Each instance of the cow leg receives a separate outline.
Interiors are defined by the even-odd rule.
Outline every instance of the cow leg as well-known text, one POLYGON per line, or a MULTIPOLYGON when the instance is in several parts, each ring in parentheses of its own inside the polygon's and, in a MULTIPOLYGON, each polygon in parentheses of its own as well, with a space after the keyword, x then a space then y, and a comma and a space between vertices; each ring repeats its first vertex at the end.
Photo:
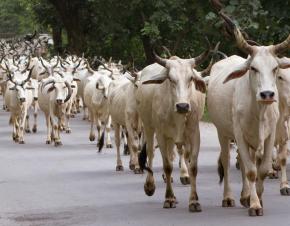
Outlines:
POLYGON ((38 110, 38 103, 36 100, 34 103, 34 121, 33 130, 32 128, 33 133, 36 133, 37 131, 37 124, 38 110))
POLYGON ((249 216, 259 216, 263 215, 263 211, 259 198, 257 194, 256 188, 257 170, 255 162, 253 162, 253 160, 250 155, 250 149, 248 145, 245 141, 242 134, 243 134, 239 126, 235 126, 237 127, 234 127, 235 131, 236 139, 238 145, 239 151, 240 156, 245 168, 245 173, 249 182, 250 196, 250 201, 249 216))
POLYGON ((133 129, 132 123, 130 120, 133 116, 131 118, 129 114, 128 117, 126 119, 126 126, 128 134, 128 144, 130 152, 130 168, 132 171, 133 169, 135 174, 139 174, 142 173, 138 162, 138 137, 137 133, 136 136, 133 129))
POLYGON ((122 171, 124 170, 121 158, 120 149, 120 125, 119 125, 115 123, 114 124, 115 137, 115 141, 117 152, 117 160, 116 171, 122 171))
POLYGON ((111 116, 109 116, 107 121, 106 124, 106 148, 112 148, 112 146, 113 148, 110 134, 111 128, 111 116))
MULTIPOLYGON (((262 196, 264 189, 264 180, 266 177, 272 164, 272 153, 274 145, 275 137, 275 133, 265 140, 264 151, 263 157, 262 155, 261 158, 258 158, 257 163, 258 175, 256 185, 257 183, 257 193, 261 204, 263 207, 262 196)), ((260 211, 260 215, 263 215, 263 211, 260 211)), ((275 126, 274 129, 276 129, 275 126)))
POLYGON ((284 144, 279 145, 278 154, 277 159, 281 169, 281 173, 280 190, 280 194, 286 196, 290 196, 290 188, 288 182, 286 171, 287 161, 287 142, 284 144))
POLYGON ((123 153, 125 155, 129 155, 130 153, 129 147, 128 144, 127 136, 127 132, 125 128, 122 128, 122 136, 124 144, 124 148, 123 153))
POLYGON ((191 142, 186 142, 191 145, 185 145, 186 151, 190 153, 190 158, 189 171, 191 188, 189 202, 189 211, 192 212, 201 212, 201 206, 198 200, 198 198, 196 186, 196 180, 198 169, 197 163, 200 146, 200 133, 198 121, 195 125, 195 127, 192 132, 194 133, 189 133, 192 137, 186 138, 191 142))
POLYGON ((158 143, 160 147, 160 151, 162 156, 163 164, 163 169, 165 174, 166 180, 166 186, 165 199, 164 203, 163 208, 176 208, 176 199, 173 190, 171 180, 171 176, 173 168, 172 158, 171 158, 174 147, 174 141, 171 139, 167 139, 162 135, 158 133, 157 132, 157 137, 158 143))
POLYGON ((13 114, 11 114, 10 120, 10 124, 12 124, 13 128, 12 136, 13 140, 13 141, 18 142, 18 135, 17 131, 18 133, 17 122, 18 124, 16 116, 13 114))
POLYGON ((26 119, 27 109, 23 109, 24 112, 21 112, 19 118, 18 116, 19 120, 19 144, 23 144, 25 143, 24 140, 24 135, 25 123, 26 119))
POLYGON ((69 133, 67 134, 71 133, 71 130, 69 122, 70 118, 70 107, 69 110, 67 110, 65 114, 66 118, 66 123, 65 130, 66 128, 66 133, 69 133))
POLYGON ((222 207, 233 207, 235 206, 235 202, 233 196, 231 187, 229 181, 229 177, 230 157, 230 143, 229 139, 223 136, 219 133, 218 132, 218 136, 221 148, 221 151, 219 160, 219 173, 223 174, 224 178, 224 191, 223 196, 222 207), (220 172, 220 171, 222 171, 224 172, 220 172))
POLYGON ((239 157, 239 163, 242 175, 242 188, 240 201, 241 205, 247 208, 251 207, 250 206, 250 197, 249 180, 248 182, 247 176, 245 172, 245 167, 243 163, 239 157))
POLYGON ((92 111, 90 111, 91 119, 91 125, 90 130, 89 139, 91 142, 95 140, 95 130, 94 126, 96 122, 95 121, 95 116, 92 111))
POLYGON ((179 155, 180 169, 180 180, 183 185, 185 185, 190 184, 190 180, 187 166, 185 159, 185 151, 183 147, 178 147, 177 150, 179 155))
POLYGON ((145 141, 144 139, 142 150, 141 152, 145 151, 148 159, 148 168, 149 168, 151 172, 147 171, 147 175, 146 180, 144 184, 144 191, 146 195, 151 196, 154 194, 156 186, 155 187, 155 182, 153 173, 152 169, 153 165, 154 151, 154 131, 145 127, 144 128, 144 135, 145 141))
POLYGON ((31 133, 29 120, 29 116, 27 113, 25 121, 25 132, 27 133, 31 133))
POLYGON ((49 114, 45 114, 45 117, 47 129, 47 137, 46 144, 50 144, 51 142, 51 135, 52 131, 51 124, 50 116, 49 114))

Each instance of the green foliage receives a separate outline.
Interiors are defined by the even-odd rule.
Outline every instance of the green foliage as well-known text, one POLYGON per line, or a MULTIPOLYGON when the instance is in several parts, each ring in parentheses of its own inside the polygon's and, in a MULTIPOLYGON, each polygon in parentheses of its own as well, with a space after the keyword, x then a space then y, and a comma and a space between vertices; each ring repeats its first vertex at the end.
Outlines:
MULTIPOLYGON (((206 35, 214 43, 222 41, 220 48, 229 55, 239 53, 233 40, 225 36, 222 22, 215 13, 209 1, 199 0, 121 0, 57 0, 0 0, 0 32, 12 32, 18 34, 31 32, 35 29, 54 32, 56 28, 66 29, 61 35, 69 42, 73 42, 70 31, 76 29, 84 45, 79 45, 85 53, 92 56, 97 55, 107 58, 111 56, 115 59, 121 59, 125 62, 133 59, 137 65, 145 66, 149 51, 154 47, 164 45, 174 54, 183 57, 195 56, 205 50, 206 46, 204 39, 206 35), (76 15, 69 12, 78 12, 79 30, 64 23, 64 18, 74 19, 76 15), (63 3, 62 16, 55 7, 57 1, 63 3)), ((242 30, 248 34, 248 38, 265 45, 280 42, 290 33, 290 1, 280 0, 271 1, 265 0, 223 0, 223 11, 232 17, 242 30)))

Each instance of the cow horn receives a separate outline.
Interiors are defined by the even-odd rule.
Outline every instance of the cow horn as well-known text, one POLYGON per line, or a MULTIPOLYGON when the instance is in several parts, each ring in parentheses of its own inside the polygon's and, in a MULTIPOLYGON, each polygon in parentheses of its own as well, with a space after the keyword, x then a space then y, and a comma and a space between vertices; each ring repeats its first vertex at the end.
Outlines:
POLYGON ((85 60, 87 71, 88 69, 89 73, 93 74, 94 72, 94 71, 90 66, 88 61, 86 60, 85 60))
POLYGON ((109 72, 113 73, 113 71, 106 66, 103 62, 98 59, 95 60, 100 63, 104 68, 104 69, 109 71, 109 72))
POLYGON ((6 62, 7 61, 4 62, 6 69, 6 70, 3 68, 7 73, 7 76, 10 81, 15 84, 16 84, 13 80, 12 78, 11 71, 10 71, 8 66, 6 62))
POLYGON ((60 60, 59 54, 57 57, 57 61, 55 65, 51 67, 56 68, 60 60))
POLYGON ((29 54, 28 61, 25 68, 21 73, 24 73, 29 69, 30 63, 31 58, 29 54))
POLYGON ((48 71, 49 71, 47 67, 48 66, 45 66, 43 61, 41 56, 40 58, 39 56, 39 59, 42 65, 48 73, 48 71))
POLYGON ((153 54, 156 62, 164 67, 166 67, 167 59, 162 58, 156 54, 155 50, 153 50, 153 54))
POLYGON ((65 84, 68 89, 68 94, 64 101, 65 104, 70 98, 72 94, 72 90, 70 85, 66 80, 65 84))
POLYGON ((201 76, 203 77, 207 76, 210 72, 215 60, 215 57, 217 53, 220 43, 221 42, 218 42, 215 47, 213 51, 211 51, 213 54, 210 62, 207 68, 205 69, 201 72, 201 76))
POLYGON ((162 46, 162 47, 165 51, 168 56, 169 57, 173 56, 172 55, 170 51, 166 46, 162 46))
POLYGON ((73 72, 74 74, 76 70, 79 66, 80 66, 81 62, 83 59, 84 58, 80 59, 77 65, 77 66, 74 67, 73 72))
POLYGON ((290 48, 290 34, 289 34, 286 40, 285 39, 282 43, 274 45, 273 48, 273 50, 275 54, 280 53, 284 51, 285 51, 290 48))
POLYGON ((56 82, 52 79, 45 81, 41 86, 41 90, 46 86, 49 84, 54 83, 56 82))
POLYGON ((32 73, 34 66, 30 69, 28 76, 22 83, 23 84, 24 84, 30 80, 32 75, 32 73))
POLYGON ((210 43, 209 42, 207 38, 206 38, 208 46, 208 49, 202 53, 198 56, 192 59, 189 60, 192 62, 192 65, 196 66, 200 64, 209 56, 211 49, 210 43))
POLYGON ((254 47, 252 46, 246 41, 241 32, 236 25, 228 16, 221 12, 220 11, 220 16, 224 19, 227 25, 229 26, 230 30, 234 32, 235 37, 238 47, 243 51, 248 54, 252 55, 254 51, 254 47))

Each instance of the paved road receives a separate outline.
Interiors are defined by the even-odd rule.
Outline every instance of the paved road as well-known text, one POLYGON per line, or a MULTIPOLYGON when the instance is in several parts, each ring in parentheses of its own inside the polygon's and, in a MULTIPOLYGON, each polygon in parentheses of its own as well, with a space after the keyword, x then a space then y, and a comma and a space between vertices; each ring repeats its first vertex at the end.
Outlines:
MULTIPOLYGON (((124 172, 115 172, 115 149, 105 149, 102 154, 97 154, 95 144, 88 141, 89 123, 81 120, 81 115, 71 121, 72 129, 72 134, 62 134, 63 146, 58 148, 45 144, 46 135, 43 115, 39 119, 39 130, 37 134, 29 134, 25 136, 26 144, 22 145, 13 143, 11 137, 11 128, 8 124, 9 114, 0 109, 0 225, 7 226, 13 225, 30 226, 79 226, 139 225, 165 225, 218 226, 247 225, 251 223, 255 225, 272 226, 278 223, 282 225, 290 225, 290 197, 281 197, 279 193, 279 184, 277 180, 266 180, 264 199, 264 216, 251 218, 247 214, 247 210, 239 205, 239 195, 241 187, 240 173, 233 166, 231 167, 233 187, 237 204, 235 208, 221 208, 222 192, 222 186, 219 186, 216 170, 216 164, 219 148, 215 129, 211 124, 201 123, 201 138, 202 142, 199 161, 198 192, 203 211, 199 213, 188 213, 189 186, 184 186, 179 183, 178 164, 175 160, 174 181, 174 190, 179 202, 176 209, 163 209, 165 185, 162 180, 161 158, 157 151, 154 163, 157 189, 153 197, 148 197, 144 194, 143 187, 146 175, 134 175, 128 168, 128 156, 122 156, 125 168, 124 172)), ((234 163, 234 154, 231 161, 234 163)))

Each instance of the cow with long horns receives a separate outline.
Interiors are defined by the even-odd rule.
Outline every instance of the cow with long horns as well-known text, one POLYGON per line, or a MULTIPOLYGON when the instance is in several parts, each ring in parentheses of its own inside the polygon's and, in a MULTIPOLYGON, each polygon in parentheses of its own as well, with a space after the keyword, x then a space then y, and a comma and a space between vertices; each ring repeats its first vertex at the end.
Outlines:
POLYGON ((246 59, 236 56, 232 56, 217 63, 212 67, 208 88, 208 110, 213 123, 217 128, 221 149, 221 156, 219 162, 219 173, 222 181, 224 177, 224 195, 222 203, 222 207, 231 207, 235 205, 229 181, 229 164, 230 140, 236 140, 240 155, 243 181, 243 187, 240 201, 243 206, 249 207, 249 216, 263 216, 262 197, 264 186, 264 180, 271 166, 271 158, 274 145, 276 126, 279 116, 278 101, 279 101, 276 81, 279 70, 290 67, 290 61, 278 59, 277 54, 281 53, 289 47, 290 43, 290 34, 284 42, 276 45, 266 46, 252 46, 246 41, 240 31, 230 18, 221 13, 229 28, 233 31, 238 47, 250 56, 246 59))
POLYGON ((62 145, 59 134, 60 130, 61 122, 65 115, 68 102, 72 94, 71 84, 67 81, 61 76, 56 73, 52 67, 47 67, 47 70, 50 75, 48 78, 42 80, 40 84, 39 93, 38 97, 40 109, 44 112, 46 120, 47 130, 47 137, 46 144, 50 144, 53 140, 56 146, 62 145))
POLYGON ((156 135, 163 161, 163 168, 166 178, 166 190, 165 195, 164 208, 176 208, 176 201, 171 182, 171 176, 173 168, 172 158, 175 145, 190 157, 189 172, 191 188, 189 203, 189 210, 192 212, 200 212, 201 208, 196 190, 197 162, 200 145, 200 137, 199 122, 203 113, 205 101, 205 91, 206 87, 204 82, 200 76, 196 74, 193 68, 200 64, 209 54, 209 50, 195 58, 183 59, 175 56, 168 59, 161 58, 155 54, 156 63, 148 66, 143 69, 141 75, 141 81, 142 85, 137 89, 136 94, 138 112, 143 123, 146 143, 143 147, 139 157, 140 168, 147 169, 148 173, 144 187, 145 193, 150 196, 154 194, 155 188, 155 184, 152 169, 152 164, 154 153, 154 133, 156 135), (146 153, 148 156, 148 166, 146 166, 146 153))
POLYGON ((31 74, 32 70, 26 71, 28 70, 19 71, 21 70, 11 72, 7 64, 5 64, 4 70, 6 70, 8 79, 5 94, 5 102, 7 106, 11 113, 10 123, 13 125, 13 130, 12 137, 14 141, 20 144, 24 144, 24 136, 25 122, 28 109, 32 103, 33 99, 33 95, 32 91, 33 87, 29 86, 28 83, 31 78, 31 74))

